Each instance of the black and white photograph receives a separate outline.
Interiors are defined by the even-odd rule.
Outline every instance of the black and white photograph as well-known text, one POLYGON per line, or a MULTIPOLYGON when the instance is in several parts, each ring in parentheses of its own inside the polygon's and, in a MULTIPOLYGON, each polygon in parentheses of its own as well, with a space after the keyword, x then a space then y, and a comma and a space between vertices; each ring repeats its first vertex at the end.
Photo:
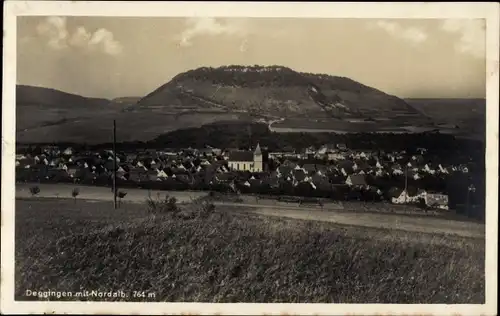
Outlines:
POLYGON ((287 3, 6 1, 4 27, 2 126, 2 312, 56 313, 213 314, 383 314, 496 315, 497 303, 498 148, 498 101, 499 3, 287 3))

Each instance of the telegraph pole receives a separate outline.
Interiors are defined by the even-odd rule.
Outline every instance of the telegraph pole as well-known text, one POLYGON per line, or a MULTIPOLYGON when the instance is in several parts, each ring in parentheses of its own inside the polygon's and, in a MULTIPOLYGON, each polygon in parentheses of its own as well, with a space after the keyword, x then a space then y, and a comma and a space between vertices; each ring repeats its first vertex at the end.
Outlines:
POLYGON ((405 166, 405 203, 407 202, 408 192, 408 178, 407 180, 408 172, 408 166, 405 166))
POLYGON ((116 160, 116 120, 113 120, 113 202, 114 208, 116 211, 117 205, 117 197, 116 178, 117 165, 116 160))

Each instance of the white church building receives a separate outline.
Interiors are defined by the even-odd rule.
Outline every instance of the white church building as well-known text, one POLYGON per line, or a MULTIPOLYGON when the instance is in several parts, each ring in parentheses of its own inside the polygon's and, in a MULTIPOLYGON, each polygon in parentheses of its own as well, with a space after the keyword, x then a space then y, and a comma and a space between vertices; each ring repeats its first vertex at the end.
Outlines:
POLYGON ((228 161, 228 165, 230 169, 240 171, 260 172, 264 171, 263 157, 261 149, 259 143, 254 151, 234 151, 230 153, 228 161))

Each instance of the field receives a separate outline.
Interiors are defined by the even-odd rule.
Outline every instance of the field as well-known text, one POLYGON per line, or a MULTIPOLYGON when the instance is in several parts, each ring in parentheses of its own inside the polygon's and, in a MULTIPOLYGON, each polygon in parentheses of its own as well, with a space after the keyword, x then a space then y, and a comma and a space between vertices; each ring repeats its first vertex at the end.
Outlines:
POLYGON ((324 119, 286 119, 272 124, 271 130, 277 132, 297 132, 312 133, 316 132, 337 133, 341 134, 350 133, 375 132, 378 133, 418 133, 432 131, 438 127, 424 122, 420 119, 419 120, 401 117, 402 118, 393 118, 389 120, 376 120, 372 121, 352 120, 324 119))
MULTIPOLYGON (((181 128, 198 127, 202 125, 218 121, 238 119, 238 115, 227 113, 213 113, 193 112, 184 114, 158 113, 150 111, 123 112, 117 111, 112 113, 102 112, 91 117, 74 117, 70 119, 49 124, 45 123, 36 125, 32 119, 26 118, 37 114, 26 114, 19 117, 17 121, 19 126, 28 126, 26 122, 30 122, 36 126, 31 125, 24 129, 18 129, 16 136, 16 141, 24 143, 78 142, 90 144, 112 142, 113 119, 117 122, 117 138, 118 142, 135 140, 144 141, 150 140, 161 134, 181 128)), ((45 118, 46 113, 39 116, 45 118)))
POLYGON ((82 200, 29 198, 16 200, 15 262, 16 300, 34 299, 25 295, 25 290, 89 291, 93 290, 112 291, 122 290, 130 296, 122 300, 134 300, 132 291, 145 291, 147 297, 135 299, 151 301, 244 302, 388 303, 484 303, 485 287, 484 268, 484 239, 474 239, 390 230, 344 226, 327 223, 268 217, 245 213, 243 207, 217 206, 216 212, 207 219, 182 220, 166 215, 151 216, 145 213, 146 206, 138 203, 125 203, 115 212, 108 202, 87 202, 82 200))
MULTIPOLYGON (((412 207, 382 203, 343 202, 325 201, 323 209, 316 205, 306 205, 300 206, 296 203, 277 202, 273 199, 261 199, 257 200, 252 196, 240 195, 240 203, 232 203, 228 201, 219 201, 215 204, 226 207, 246 208, 247 212, 269 216, 352 225, 364 227, 395 229, 406 231, 424 232, 438 234, 443 234, 477 238, 484 240, 485 228, 484 224, 461 218, 451 212, 429 212, 424 214, 412 207)), ((106 202, 111 206, 113 197, 110 187, 101 187, 66 184, 36 184, 40 189, 39 198, 70 198, 74 188, 78 188, 79 192, 77 199, 95 202, 106 202)), ((141 205, 145 203, 148 196, 155 198, 164 198, 166 194, 175 197, 179 203, 188 203, 194 200, 208 195, 207 191, 160 191, 128 188, 124 190, 127 194, 123 201, 141 205)), ((31 198, 30 190, 31 184, 27 183, 16 183, 16 198, 31 198)))

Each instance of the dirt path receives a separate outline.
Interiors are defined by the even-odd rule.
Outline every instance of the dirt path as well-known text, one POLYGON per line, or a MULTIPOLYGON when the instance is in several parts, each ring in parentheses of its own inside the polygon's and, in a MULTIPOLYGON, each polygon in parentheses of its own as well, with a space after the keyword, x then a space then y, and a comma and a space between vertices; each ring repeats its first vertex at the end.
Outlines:
MULTIPOLYGON (((322 210, 312 207, 301 207, 293 205, 272 205, 261 203, 253 203, 248 200, 243 203, 215 202, 216 205, 242 207, 251 212, 262 215, 283 217, 307 220, 333 222, 341 224, 357 226, 382 228, 440 234, 452 234, 465 237, 484 238, 485 228, 483 224, 432 217, 412 216, 396 214, 382 214, 346 211, 340 206, 322 210)), ((78 187, 80 191, 78 199, 105 201, 112 201, 113 197, 110 188, 65 184, 39 184, 40 190, 38 197, 51 197, 70 198, 73 188, 78 187)), ((208 192, 184 191, 160 191, 137 189, 123 189, 128 193, 123 202, 144 203, 150 193, 153 198, 159 194, 162 199, 167 194, 177 197, 179 202, 187 202, 199 197, 206 196, 208 192)), ((16 198, 26 198, 31 196, 29 189, 32 185, 28 184, 16 184, 16 198)))
MULTIPOLYGON (((111 188, 107 187, 85 186, 86 185, 69 184, 63 183, 65 184, 36 184, 40 189, 40 193, 36 196, 44 198, 50 197, 71 198, 71 193, 74 188, 78 188, 79 192, 78 199, 106 201, 112 201, 113 199, 111 188)), ((186 191, 167 191, 151 190, 128 188, 124 188, 123 191, 127 193, 126 197, 124 199, 125 202, 143 203, 147 199, 149 194, 155 199, 158 195, 163 199, 166 194, 176 197, 179 202, 188 202, 199 197, 206 196, 208 192, 186 191)), ((31 195, 29 188, 34 184, 16 183, 16 197, 24 198, 32 196, 31 195)))
POLYGON ((484 225, 471 222, 465 222, 429 217, 430 218, 400 215, 386 214, 340 212, 330 211, 306 210, 295 209, 283 207, 275 208, 265 207, 253 205, 244 205, 252 208, 251 212, 263 215, 283 217, 306 220, 322 221, 331 222, 348 225, 378 228, 395 229, 409 231, 437 234, 451 234, 465 237, 484 238, 485 234, 484 225))

